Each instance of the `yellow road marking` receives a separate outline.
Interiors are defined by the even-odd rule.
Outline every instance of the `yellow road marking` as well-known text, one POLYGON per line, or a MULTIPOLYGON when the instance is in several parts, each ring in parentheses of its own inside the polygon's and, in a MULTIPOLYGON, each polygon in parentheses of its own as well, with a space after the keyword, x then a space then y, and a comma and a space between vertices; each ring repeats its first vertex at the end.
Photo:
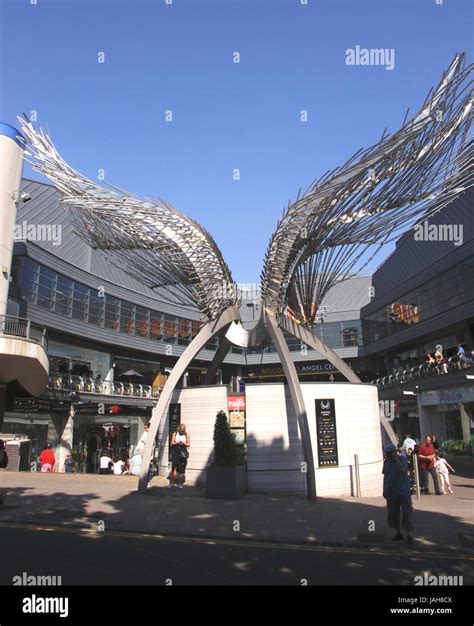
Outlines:
POLYGON ((59 526, 36 526, 32 524, 18 524, 0 521, 0 527, 6 527, 33 531, 58 532, 87 535, 102 537, 107 536, 132 539, 142 539, 211 545, 226 545, 236 547, 249 547, 254 548, 281 549, 295 551, 313 551, 356 554, 360 553, 391 556, 408 556, 412 558, 423 557, 438 557, 447 558, 453 560, 474 561, 474 554, 452 554, 445 552, 421 551, 417 552, 412 548, 398 551, 388 550, 382 546, 364 547, 341 545, 342 546, 315 545, 254 541, 248 541, 240 539, 215 538, 211 539, 197 536, 193 537, 183 537, 168 535, 131 532, 123 532, 115 530, 103 531, 84 528, 71 528, 59 526))

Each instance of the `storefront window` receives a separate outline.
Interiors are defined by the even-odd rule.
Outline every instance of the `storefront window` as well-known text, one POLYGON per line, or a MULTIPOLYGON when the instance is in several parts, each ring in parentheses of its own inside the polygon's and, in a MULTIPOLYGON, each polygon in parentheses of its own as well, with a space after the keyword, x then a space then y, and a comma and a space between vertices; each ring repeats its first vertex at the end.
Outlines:
POLYGON ((61 275, 58 275, 57 280, 55 307, 55 312, 63 316, 71 317, 72 307, 73 281, 70 279, 61 275))
POLYGON ((25 299, 32 303, 36 303, 37 299, 38 286, 39 276, 39 265, 35 262, 30 259, 26 259, 23 272, 23 288, 25 299))
POLYGON ((43 266, 40 269, 40 273, 38 287, 38 294, 37 303, 38 305, 51 310, 54 306, 54 299, 56 288, 56 280, 57 274, 53 271, 43 266))
POLYGON ((191 321, 184 319, 179 319, 178 326, 178 345, 189 345, 191 338, 191 321))
POLYGON ((357 327, 354 322, 349 323, 345 322, 342 325, 342 347, 357 347, 359 344, 359 331, 360 323, 359 321, 357 327))
POLYGON ((135 335, 135 306, 127 301, 121 301, 121 331, 130 335, 135 335))
POLYGON ((176 343, 178 331, 178 327, 177 318, 169 315, 164 315, 164 341, 167 343, 176 343))
POLYGON ((90 288, 89 313, 89 323, 91 323, 103 327, 104 325, 104 297, 99 295, 98 291, 90 288))
POLYGON ((79 283, 74 283, 73 298, 72 317, 79 320, 83 321, 87 321, 88 317, 89 288, 79 283))
POLYGON ((105 300, 105 327, 111 329, 115 331, 120 331, 120 307, 121 301, 118 299, 108 295, 106 295, 105 300))
POLYGON ((136 334, 141 337, 145 338, 149 338, 150 324, 149 320, 150 318, 150 314, 149 310, 143 307, 137 306, 136 309, 136 334))
POLYGON ((150 335, 152 339, 156 340, 161 341, 163 337, 163 315, 158 313, 154 311, 150 311, 150 335))

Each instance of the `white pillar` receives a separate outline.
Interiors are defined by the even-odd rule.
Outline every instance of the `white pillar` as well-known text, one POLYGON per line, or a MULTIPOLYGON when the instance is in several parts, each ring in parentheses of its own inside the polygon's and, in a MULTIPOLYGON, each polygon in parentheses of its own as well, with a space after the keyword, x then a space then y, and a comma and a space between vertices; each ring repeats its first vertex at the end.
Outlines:
POLYGON ((22 174, 23 163, 24 141, 22 136, 14 127, 0 122, 0 249, 0 316, 6 314, 13 246, 13 230, 16 222, 17 202, 19 198, 22 174))
POLYGON ((59 445, 56 452, 57 471, 62 471, 67 453, 72 452, 73 442, 73 435, 75 411, 73 403, 71 403, 68 417, 64 427, 60 435, 59 445))

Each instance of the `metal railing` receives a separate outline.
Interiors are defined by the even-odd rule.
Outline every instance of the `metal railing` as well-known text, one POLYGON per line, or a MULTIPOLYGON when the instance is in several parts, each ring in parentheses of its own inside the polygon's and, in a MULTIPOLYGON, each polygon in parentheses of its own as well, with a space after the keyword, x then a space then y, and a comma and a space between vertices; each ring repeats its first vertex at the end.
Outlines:
POLYGON ((67 374, 51 373, 48 382, 48 388, 52 389, 70 391, 77 391, 83 393, 128 397, 145 398, 158 398, 161 390, 150 385, 137 384, 115 381, 95 380, 90 377, 85 377, 77 375, 67 374))
POLYGON ((7 315, 0 315, 0 335, 22 338, 36 343, 42 346, 45 351, 47 351, 48 344, 47 331, 44 327, 32 322, 29 319, 19 318, 7 315))
POLYGON ((424 378, 445 375, 454 372, 462 371, 474 367, 474 360, 467 357, 461 362, 451 357, 446 363, 438 364, 422 364, 408 368, 399 368, 389 375, 370 381, 380 387, 386 387, 403 384, 408 382, 412 382, 424 378))

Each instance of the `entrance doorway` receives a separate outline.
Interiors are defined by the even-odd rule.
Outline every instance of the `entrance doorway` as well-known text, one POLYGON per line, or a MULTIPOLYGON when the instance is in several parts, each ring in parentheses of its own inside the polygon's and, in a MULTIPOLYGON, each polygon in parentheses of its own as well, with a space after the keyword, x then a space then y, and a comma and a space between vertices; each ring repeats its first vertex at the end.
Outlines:
POLYGON ((84 473, 99 473, 100 463, 100 456, 105 449, 109 456, 114 460, 116 456, 125 461, 128 459, 130 446, 130 429, 129 425, 115 424, 111 422, 103 425, 79 425, 74 434, 73 456, 78 462, 80 471, 84 473))

